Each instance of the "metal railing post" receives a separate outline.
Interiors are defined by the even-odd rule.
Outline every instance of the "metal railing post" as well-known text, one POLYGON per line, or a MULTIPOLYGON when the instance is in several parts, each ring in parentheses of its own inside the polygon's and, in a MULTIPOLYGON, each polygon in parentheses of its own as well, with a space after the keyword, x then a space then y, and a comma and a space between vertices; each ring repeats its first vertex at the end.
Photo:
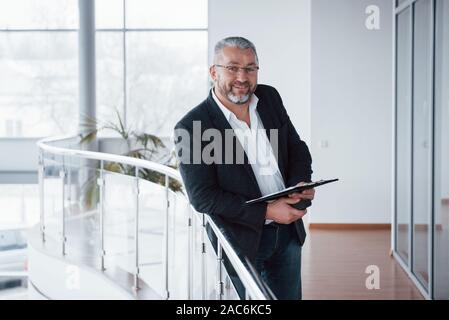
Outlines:
POLYGON ((169 208, 170 204, 169 199, 169 179, 168 175, 165 175, 165 194, 166 204, 165 225, 165 241, 164 245, 165 257, 165 264, 164 268, 165 276, 165 283, 166 299, 168 300, 170 296, 169 289, 169 233, 169 208))
POLYGON ((224 291, 223 285, 224 285, 223 279, 223 275, 222 260, 223 262, 222 253, 222 248, 221 244, 219 240, 217 240, 217 291, 216 296, 218 301, 223 299, 224 291))
POLYGON ((40 150, 39 155, 39 167, 38 171, 39 187, 40 209, 40 227, 42 242, 45 243, 45 216, 44 195, 44 182, 45 172, 44 159, 42 150, 40 150))
POLYGON ((105 271, 105 264, 104 259, 105 261, 104 239, 104 189, 105 185, 104 176, 104 162, 102 159, 100 162, 100 176, 98 180, 97 179, 97 183, 99 187, 99 200, 100 222, 100 241, 101 253, 100 251, 101 257, 101 271, 105 271))
POLYGON ((63 159, 62 168, 59 173, 59 175, 62 180, 62 228, 61 232, 62 250, 62 255, 65 256, 66 254, 66 229, 65 231, 66 226, 65 219, 66 221, 65 202, 65 188, 66 174, 65 170, 64 157, 63 159))
POLYGON ((193 246, 193 223, 192 210, 189 204, 188 207, 188 214, 189 212, 188 221, 188 267, 187 274, 188 272, 187 282, 188 290, 187 295, 188 293, 187 299, 190 300, 193 298, 193 255, 194 251, 193 246))
POLYGON ((202 219, 201 232, 201 241, 202 249, 201 247, 202 252, 201 257, 201 269, 202 281, 201 279, 202 285, 202 300, 206 300, 207 286, 207 274, 206 255, 205 234, 205 223, 206 225, 205 217, 205 213, 201 214, 202 219))
POLYGON ((140 194, 139 185, 139 169, 136 165, 135 170, 135 263, 134 284, 134 288, 133 286, 134 291, 138 291, 139 289, 139 271, 140 273, 139 266, 139 222, 139 192, 140 194))

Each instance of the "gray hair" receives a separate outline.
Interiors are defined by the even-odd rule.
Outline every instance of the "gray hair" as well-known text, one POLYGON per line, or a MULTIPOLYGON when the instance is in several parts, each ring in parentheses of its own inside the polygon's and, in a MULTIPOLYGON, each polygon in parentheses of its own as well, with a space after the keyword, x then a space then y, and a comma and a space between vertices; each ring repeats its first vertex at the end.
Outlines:
POLYGON ((253 43, 247 39, 242 37, 228 37, 223 39, 216 43, 214 50, 214 61, 216 64, 218 55, 220 55, 225 47, 236 47, 242 49, 252 49, 256 57, 256 61, 258 64, 258 58, 256 49, 253 43))

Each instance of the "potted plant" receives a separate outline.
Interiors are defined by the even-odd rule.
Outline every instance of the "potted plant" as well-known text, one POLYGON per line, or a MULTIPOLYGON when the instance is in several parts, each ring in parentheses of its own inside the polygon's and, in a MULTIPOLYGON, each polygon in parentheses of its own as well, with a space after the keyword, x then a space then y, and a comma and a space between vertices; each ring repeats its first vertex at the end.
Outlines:
MULTIPOLYGON (((174 151, 169 150, 159 137, 150 133, 138 132, 125 126, 119 112, 115 110, 117 118, 117 123, 110 121, 102 123, 96 119, 85 117, 82 126, 86 129, 83 134, 80 134, 80 144, 85 145, 95 141, 99 132, 106 131, 116 132, 125 144, 125 151, 121 155, 155 162, 177 169, 177 163, 174 151)), ((92 208, 98 198, 98 191, 96 186, 97 176, 93 176, 86 179, 81 188, 85 190, 83 204, 88 208, 92 208)), ((135 176, 135 167, 116 162, 104 162, 104 170, 132 176, 135 176)), ((139 177, 148 181, 165 186, 165 175, 155 171, 143 168, 139 169, 139 177)), ((183 192, 182 184, 172 179, 169 179, 169 188, 175 192, 183 192)))

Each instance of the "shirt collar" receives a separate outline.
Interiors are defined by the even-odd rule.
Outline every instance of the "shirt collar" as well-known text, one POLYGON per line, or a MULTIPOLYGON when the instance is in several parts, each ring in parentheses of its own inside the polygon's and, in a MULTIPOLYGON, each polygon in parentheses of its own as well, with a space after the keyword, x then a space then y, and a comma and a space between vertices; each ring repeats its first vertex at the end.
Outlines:
MULTIPOLYGON (((214 100, 217 104, 223 113, 226 119, 229 121, 234 118, 237 119, 235 115, 227 108, 223 105, 214 92, 215 88, 211 88, 212 94, 212 96, 214 100)), ((257 96, 253 93, 250 100, 249 109, 250 113, 254 112, 256 109, 259 100, 257 96)))

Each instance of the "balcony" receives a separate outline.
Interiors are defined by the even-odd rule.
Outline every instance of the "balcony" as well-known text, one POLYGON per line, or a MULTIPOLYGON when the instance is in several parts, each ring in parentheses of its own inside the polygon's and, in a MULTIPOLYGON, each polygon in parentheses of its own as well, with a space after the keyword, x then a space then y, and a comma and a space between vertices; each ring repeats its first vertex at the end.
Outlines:
POLYGON ((251 264, 238 254, 238 248, 232 247, 224 230, 219 227, 210 216, 195 211, 188 202, 179 172, 169 167, 147 161, 104 152, 85 151, 78 136, 45 139, 38 142, 39 162, 40 223, 31 229, 28 239, 29 259, 29 286, 30 298, 49 299, 256 299, 263 300, 273 298, 270 291, 253 270, 251 264), (142 178, 143 170, 155 173, 156 180, 152 181, 142 178), (118 166, 127 167, 126 174, 112 170, 118 166), (245 290, 237 292, 235 283, 241 282, 245 290))

